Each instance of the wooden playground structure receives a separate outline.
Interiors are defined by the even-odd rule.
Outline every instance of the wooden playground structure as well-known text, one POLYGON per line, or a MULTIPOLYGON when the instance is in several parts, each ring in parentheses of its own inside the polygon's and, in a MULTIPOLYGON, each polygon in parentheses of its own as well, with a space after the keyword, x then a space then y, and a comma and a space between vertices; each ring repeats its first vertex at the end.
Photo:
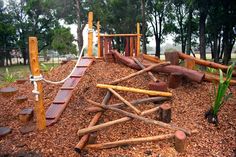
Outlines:
MULTIPOLYGON (((87 56, 80 57, 68 78, 63 81, 56 82, 62 84, 50 106, 45 110, 44 106, 42 82, 45 81, 40 72, 40 68, 38 58, 38 52, 37 37, 29 37, 30 66, 32 75, 31 80, 34 86, 33 94, 35 95, 35 110, 37 129, 41 130, 56 123, 69 103, 70 99, 75 88, 80 82, 82 78, 86 73, 87 69, 92 65, 94 61, 101 58, 108 63, 118 63, 138 71, 129 75, 106 83, 101 83, 96 85, 97 88, 101 88, 106 91, 102 102, 96 102, 95 100, 83 99, 93 106, 87 108, 88 112, 94 115, 87 127, 78 130, 77 134, 80 138, 75 147, 76 152, 81 153, 83 149, 101 149, 112 148, 132 144, 137 144, 145 142, 151 142, 169 139, 173 139, 175 150, 178 152, 184 152, 187 146, 186 138, 198 133, 198 130, 194 129, 185 128, 185 126, 178 126, 171 122, 172 112, 171 104, 169 102, 173 95, 169 89, 175 89, 184 84, 185 80, 192 82, 200 83, 204 81, 219 81, 218 75, 211 74, 201 71, 195 69, 197 65, 209 67, 225 71, 229 68, 227 66, 195 58, 179 52, 165 52, 165 61, 161 61, 158 57, 140 53, 140 24, 137 23, 137 34, 102 34, 100 31, 100 23, 97 21, 97 39, 98 49, 97 56, 93 56, 93 13, 89 11, 88 18, 88 45, 87 56), (173 132, 160 135, 154 136, 127 139, 110 142, 88 144, 88 141, 93 137, 93 133, 111 126, 133 120, 133 119, 141 121, 147 124, 152 124, 173 132), (152 81, 148 84, 149 90, 120 85, 121 82, 126 81, 137 76, 144 74, 146 72, 152 81), (125 117, 118 119, 98 124, 99 121, 106 110, 110 110, 119 113, 125 117), (120 94, 116 91, 131 92, 147 95, 150 97, 128 101, 120 94), (113 38, 123 38, 125 42, 123 55, 114 48, 113 38), (137 105, 147 102, 154 103, 156 106, 147 110, 140 110, 137 105), (156 77, 155 73, 166 73, 169 79, 165 82, 156 77), (120 103, 109 104, 109 101, 113 95, 120 103), (159 119, 154 119, 145 117, 154 113, 158 114, 159 119), (184 66, 179 66, 179 60, 184 60, 184 66), (167 100, 169 103, 162 103, 167 100)), ((231 85, 236 85, 236 80, 231 80, 231 85)))

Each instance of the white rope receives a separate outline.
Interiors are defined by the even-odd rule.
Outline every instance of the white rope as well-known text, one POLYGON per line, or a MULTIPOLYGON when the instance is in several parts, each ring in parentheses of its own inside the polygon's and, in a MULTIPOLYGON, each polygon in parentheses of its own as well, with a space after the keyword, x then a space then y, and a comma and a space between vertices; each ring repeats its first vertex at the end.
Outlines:
POLYGON ((76 63, 73 69, 69 75, 67 77, 62 80, 58 81, 54 81, 48 80, 44 78, 42 80, 46 82, 47 83, 56 84, 60 84, 65 82, 72 74, 75 70, 77 65, 78 65, 83 53, 84 47, 85 46, 83 46, 80 52, 80 54, 76 63))
POLYGON ((31 74, 30 79, 30 81, 33 82, 34 90, 33 88, 32 92, 35 96, 35 100, 38 101, 39 99, 39 94, 40 94, 38 90, 37 83, 37 81, 39 81, 43 80, 43 78, 41 74, 38 76, 32 76, 31 74))

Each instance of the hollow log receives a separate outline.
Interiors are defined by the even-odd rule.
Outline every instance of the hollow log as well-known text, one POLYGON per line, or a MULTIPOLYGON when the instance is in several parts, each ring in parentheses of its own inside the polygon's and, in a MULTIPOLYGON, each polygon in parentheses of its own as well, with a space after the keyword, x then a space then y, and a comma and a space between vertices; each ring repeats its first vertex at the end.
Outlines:
MULTIPOLYGON (((122 140, 120 140, 112 142, 103 143, 99 144, 94 144, 88 145, 84 148, 88 149, 86 148, 95 149, 105 149, 112 148, 125 145, 137 144, 145 142, 151 142, 163 140, 168 139, 174 138, 175 134, 166 134, 164 135, 152 136, 148 137, 134 138, 122 140)), ((190 132, 193 134, 199 132, 196 130, 194 130, 190 132)))
POLYGON ((157 91, 149 90, 139 89, 130 87, 118 86, 103 84, 97 84, 96 87, 101 88, 107 88, 107 89, 109 88, 117 90, 132 92, 145 94, 152 95, 157 96, 155 95, 170 97, 172 96, 172 93, 166 92, 157 91))
MULTIPOLYGON (((204 75, 204 73, 197 71, 185 68, 180 66, 172 65, 168 65, 166 66, 153 68, 152 72, 156 72, 169 73, 169 74, 174 72, 181 73, 186 77, 191 80, 194 81, 198 82, 198 83, 202 82, 204 75)), ((118 60, 122 63, 130 67, 131 68, 139 70, 141 69, 132 59, 121 55, 116 51, 113 51, 114 57, 115 55, 116 60, 118 60)), ((150 64, 145 64, 144 67, 150 66, 150 64)))
MULTIPOLYGON (((210 82, 215 82, 213 81, 219 82, 219 80, 220 80, 218 75, 211 74, 209 73, 205 73, 205 75, 204 80, 210 82)), ((236 80, 232 80, 231 78, 230 85, 235 86, 236 84, 236 80)), ((226 79, 224 76, 224 81, 226 79)))
POLYGON ((180 130, 184 132, 189 135, 191 135, 191 132, 188 130, 174 125, 165 123, 158 121, 147 118, 137 115, 128 112, 117 108, 104 105, 98 104, 99 103, 94 103, 94 105, 101 107, 105 109, 107 109, 123 114, 129 117, 143 121, 145 123, 157 125, 162 127, 165 128, 173 130, 180 130))
MULTIPOLYGON (((97 125, 95 125, 95 126, 82 129, 80 129, 77 133, 79 136, 89 133, 97 131, 113 125, 128 121, 132 119, 133 118, 128 117, 124 117, 116 120, 110 121, 109 122, 97 125)), ((144 115, 142 116, 146 115, 156 112, 158 109, 159 111, 159 106, 153 108, 152 109, 146 110, 141 113, 141 115, 144 115)), ((97 105, 95 104, 100 104, 91 100, 86 100, 92 104, 97 105)))
POLYGON ((179 63, 179 57, 178 52, 165 52, 165 61, 171 61, 169 62, 173 65, 178 65, 179 63))
MULTIPOLYGON (((158 80, 153 74, 153 73, 149 71, 147 72, 151 79, 155 82, 159 81, 158 80)), ((136 64, 137 64, 143 69, 145 69, 145 67, 137 58, 133 58, 136 64)))
POLYGON ((136 113, 140 114, 142 112, 139 110, 135 107, 129 102, 126 100, 120 95, 115 91, 113 89, 109 88, 107 89, 115 96, 128 106, 136 112, 136 113))
MULTIPOLYGON (((83 135, 79 142, 75 147, 74 150, 78 153, 82 152, 81 151, 84 147, 88 141, 89 137, 89 134, 85 134, 87 135, 83 135)), ((88 127, 92 127, 92 126, 96 125, 96 124, 99 120, 102 115, 102 112, 100 112, 96 113, 96 114, 91 121, 88 127)), ((108 91, 105 96, 102 102, 102 106, 103 105, 105 106, 109 101, 112 95, 111 92, 108 91)))
MULTIPOLYGON (((154 103, 159 102, 161 102, 168 99, 168 97, 148 97, 150 98, 146 98, 134 100, 130 102, 132 105, 135 105, 148 102, 154 102, 152 103, 156 102, 154 103)), ((90 107, 86 109, 88 112, 98 112, 103 110, 102 108, 98 107, 90 107)), ((118 108, 126 105, 123 103, 116 103, 118 104, 114 104, 108 105, 114 107, 118 107, 118 108)))

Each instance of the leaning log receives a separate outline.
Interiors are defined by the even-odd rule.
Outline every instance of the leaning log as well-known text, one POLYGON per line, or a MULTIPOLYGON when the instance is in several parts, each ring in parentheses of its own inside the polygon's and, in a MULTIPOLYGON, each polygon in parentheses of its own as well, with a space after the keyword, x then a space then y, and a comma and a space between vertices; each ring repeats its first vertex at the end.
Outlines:
MULTIPOLYGON (((133 105, 135 105, 148 102, 160 102, 164 101, 168 99, 168 97, 149 97, 147 98, 139 99, 131 101, 130 103, 133 105)), ((90 107, 86 109, 88 112, 98 112, 103 110, 102 108, 98 107, 90 107)), ((116 103, 118 104, 114 104, 108 105, 114 107, 118 107, 118 108, 126 105, 123 103, 116 103)))
MULTIPOLYGON (((125 145, 137 144, 145 142, 151 142, 174 138, 175 135, 173 134, 164 134, 166 135, 161 135, 148 137, 134 138, 123 140, 116 141, 112 142, 103 143, 99 144, 91 144, 86 146, 85 148, 88 149, 86 148, 97 149, 103 149, 112 148, 125 145)), ((194 130, 190 132, 193 134, 199 132, 196 130, 194 130)))
POLYGON ((142 54, 142 57, 147 60, 155 63, 158 63, 163 62, 157 57, 144 54, 142 54))
POLYGON ((162 127, 165 128, 173 130, 180 130, 184 132, 189 135, 191 135, 191 132, 187 129, 182 128, 174 125, 173 124, 169 124, 165 123, 155 120, 147 118, 131 113, 128 112, 117 108, 104 105, 98 104, 97 103, 93 105, 95 105, 101 107, 105 109, 107 109, 123 114, 129 117, 143 121, 145 123, 157 125, 162 127))
MULTIPOLYGON (((81 151, 84 147, 88 141, 89 137, 89 134, 85 134, 87 135, 83 135, 80 140, 78 144, 75 146, 74 150, 78 153, 82 152, 81 151)), ((92 127, 92 126, 96 125, 96 124, 99 120, 102 115, 102 112, 100 112, 96 113, 96 114, 91 121, 88 127, 92 127)), ((109 101, 112 95, 111 92, 108 91, 105 96, 102 102, 102 105, 106 105, 109 101)))
MULTIPOLYGON (((156 72, 169 73, 169 74, 175 72, 183 74, 185 77, 193 81, 200 82, 203 80, 204 74, 204 73, 197 71, 185 68, 180 66, 172 65, 166 65, 168 66, 154 68, 152 71, 152 72, 156 72)), ((130 67, 131 68, 139 70, 141 69, 135 62, 133 59, 123 56, 116 51, 113 51, 114 55, 117 61, 118 60, 122 63, 130 67)), ((150 64, 145 64, 144 67, 150 66, 150 64)))
POLYGON ((103 84, 97 84, 96 87, 100 88, 104 88, 108 89, 109 88, 117 90, 132 92, 138 93, 151 95, 156 96, 158 95, 161 96, 171 97, 172 95, 172 93, 167 92, 155 91, 151 90, 147 90, 135 88, 130 87, 118 86, 103 84))

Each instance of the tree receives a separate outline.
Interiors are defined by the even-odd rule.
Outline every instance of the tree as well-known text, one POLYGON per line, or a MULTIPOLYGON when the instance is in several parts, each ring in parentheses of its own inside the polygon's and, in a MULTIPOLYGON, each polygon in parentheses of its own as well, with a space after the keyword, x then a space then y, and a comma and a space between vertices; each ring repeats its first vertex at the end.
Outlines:
POLYGON ((153 32, 153 33, 155 37, 156 44, 156 48, 155 55, 159 57, 160 57, 160 45, 163 39, 163 33, 165 21, 171 8, 170 2, 167 0, 158 0, 160 1, 152 0, 147 0, 147 12, 149 16, 148 21, 150 22, 153 32))
POLYGON ((147 53, 146 42, 146 34, 147 30, 146 17, 145 13, 146 13, 145 9, 146 5, 145 0, 141 0, 141 4, 142 8, 141 6, 142 10, 141 8, 142 12, 142 32, 143 36, 142 34, 143 42, 143 46, 142 51, 143 53, 147 53))
POLYGON ((76 45, 73 44, 74 38, 72 34, 70 33, 70 29, 68 28, 60 27, 62 28, 58 28, 53 31, 52 43, 52 47, 53 49, 58 51, 60 55, 61 54, 70 54, 68 53, 76 54, 76 45))

